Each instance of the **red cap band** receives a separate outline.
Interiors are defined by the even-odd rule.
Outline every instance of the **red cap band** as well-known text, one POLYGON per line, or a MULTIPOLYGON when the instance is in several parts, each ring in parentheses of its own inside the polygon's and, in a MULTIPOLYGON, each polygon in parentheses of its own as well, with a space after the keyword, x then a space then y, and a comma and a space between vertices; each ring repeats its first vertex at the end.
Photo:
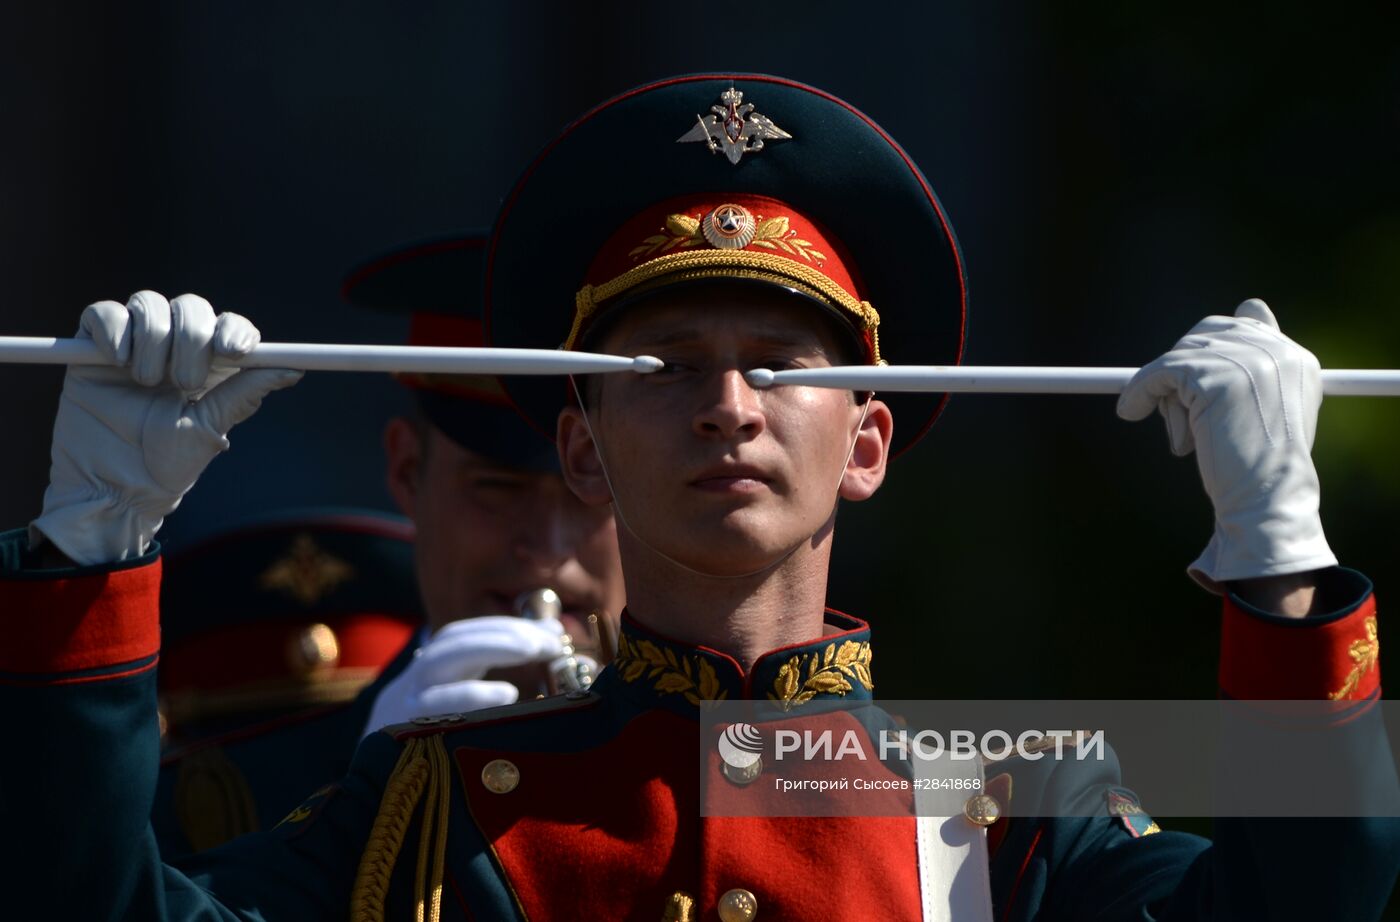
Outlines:
POLYGON ((564 348, 574 349, 587 326, 621 295, 675 282, 709 278, 757 279, 795 289, 831 306, 850 323, 864 344, 867 361, 880 362, 878 335, 879 315, 869 303, 861 299, 857 272, 842 247, 815 222, 797 209, 779 200, 759 195, 716 193, 661 202, 628 220, 598 252, 576 297, 574 322, 564 348))

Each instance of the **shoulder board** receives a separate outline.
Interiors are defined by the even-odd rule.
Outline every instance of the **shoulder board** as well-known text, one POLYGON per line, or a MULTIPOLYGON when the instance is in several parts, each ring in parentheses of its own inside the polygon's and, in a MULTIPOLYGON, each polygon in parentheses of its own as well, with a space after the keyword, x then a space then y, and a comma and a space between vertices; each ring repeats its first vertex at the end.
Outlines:
POLYGON ((498 707, 463 713, 455 713, 415 718, 408 722, 384 727, 381 732, 389 733, 396 741, 447 732, 469 727, 490 725, 524 719, 531 719, 591 707, 602 701, 600 694, 590 693, 575 695, 557 695, 498 707))

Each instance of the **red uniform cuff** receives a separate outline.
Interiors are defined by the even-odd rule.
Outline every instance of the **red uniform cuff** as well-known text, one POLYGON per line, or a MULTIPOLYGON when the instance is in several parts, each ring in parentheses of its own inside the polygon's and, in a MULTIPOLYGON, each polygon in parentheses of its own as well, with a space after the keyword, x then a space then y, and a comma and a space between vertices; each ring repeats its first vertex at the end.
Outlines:
POLYGON ((1225 597, 1219 681, 1223 694, 1229 698, 1263 700, 1363 700, 1376 694, 1380 686, 1379 647, 1375 603, 1370 581, 1357 572, 1338 568, 1329 572, 1324 589, 1328 597, 1353 600, 1329 615, 1292 619, 1266 613, 1250 606, 1233 593, 1225 597))
POLYGON ((49 675, 104 668, 151 658, 158 652, 160 639, 158 607, 161 566, 159 558, 147 558, 136 566, 53 571, 56 578, 45 578, 45 571, 0 572, 0 612, 4 612, 5 643, 0 644, 0 671, 24 675, 49 675))

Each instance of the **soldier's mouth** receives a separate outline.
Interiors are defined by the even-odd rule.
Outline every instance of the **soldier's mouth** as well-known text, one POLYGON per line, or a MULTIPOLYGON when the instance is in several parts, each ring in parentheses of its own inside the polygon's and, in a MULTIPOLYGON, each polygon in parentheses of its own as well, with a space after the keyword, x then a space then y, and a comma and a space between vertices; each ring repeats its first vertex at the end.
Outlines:
POLYGON ((705 492, 724 493, 747 493, 756 492, 769 486, 771 479, 764 471, 755 466, 743 464, 723 464, 704 471, 689 482, 692 487, 705 492))

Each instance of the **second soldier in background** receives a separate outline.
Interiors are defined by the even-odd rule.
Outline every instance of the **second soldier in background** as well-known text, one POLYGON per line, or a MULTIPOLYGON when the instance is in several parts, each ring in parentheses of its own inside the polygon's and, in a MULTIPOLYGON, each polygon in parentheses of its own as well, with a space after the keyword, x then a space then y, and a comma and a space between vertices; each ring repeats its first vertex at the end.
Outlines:
MULTIPOLYGON (((311 790, 343 776, 361 736, 381 726, 429 714, 472 711, 544 692, 544 665, 567 652, 560 639, 566 633, 583 655, 605 664, 623 598, 612 516, 579 503, 562 482, 553 445, 513 412, 494 377, 401 376, 413 391, 417 412, 390 420, 384 429, 385 484, 407 522, 362 510, 296 510, 238 527, 171 557, 161 595, 167 636, 159 676, 168 737, 152 819, 163 854, 172 859, 278 823, 311 790), (541 588, 559 594, 560 621, 517 618, 520 596, 541 588)), ((484 239, 466 235, 402 249, 363 265, 347 276, 342 293, 353 306, 408 314, 411 345, 480 346, 483 337, 478 310, 484 239)))

